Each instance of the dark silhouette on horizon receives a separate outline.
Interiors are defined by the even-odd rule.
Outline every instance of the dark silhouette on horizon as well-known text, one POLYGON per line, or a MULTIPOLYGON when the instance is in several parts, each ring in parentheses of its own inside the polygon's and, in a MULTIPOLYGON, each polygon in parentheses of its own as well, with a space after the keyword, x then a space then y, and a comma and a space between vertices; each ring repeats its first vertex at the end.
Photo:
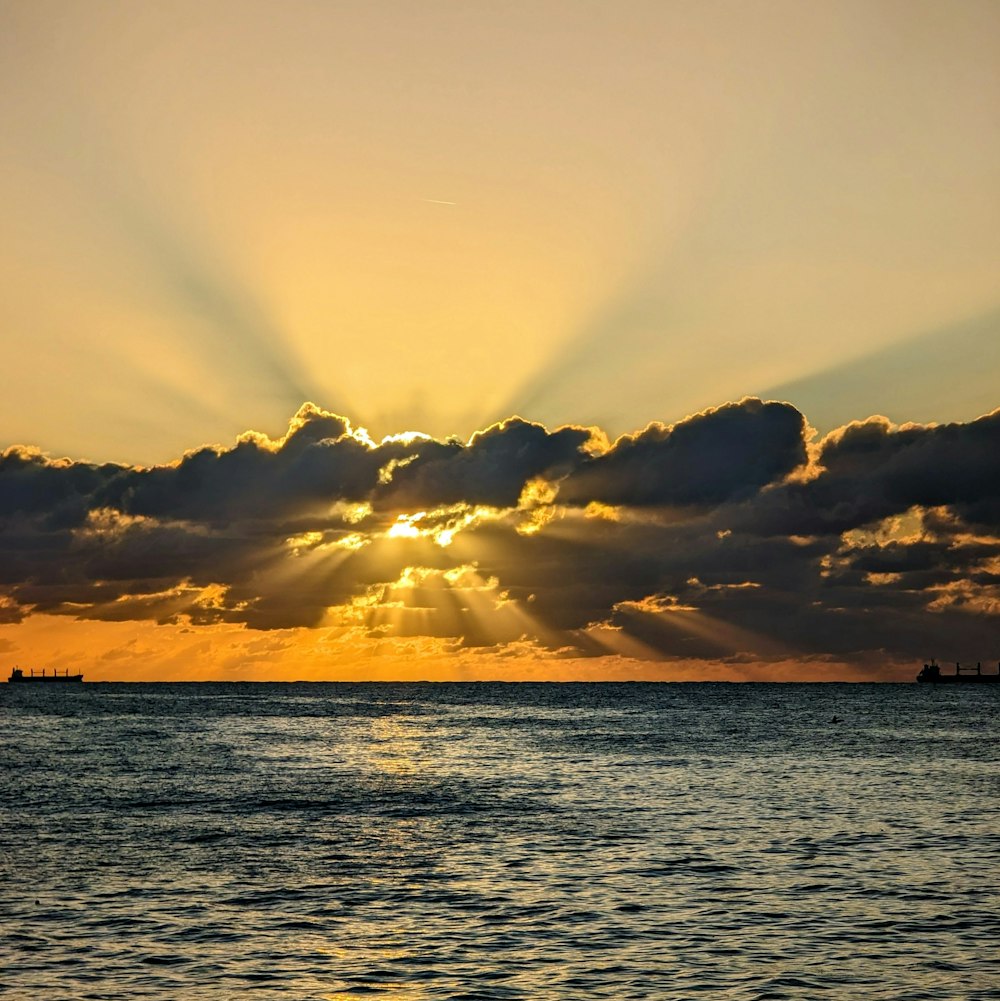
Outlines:
POLYGON ((929 664, 925 663, 916 680, 921 683, 1000 683, 1000 662, 997 672, 983 674, 981 662, 977 662, 975 668, 968 667, 964 668, 956 661, 954 674, 942 674, 939 667, 933 659, 929 664))

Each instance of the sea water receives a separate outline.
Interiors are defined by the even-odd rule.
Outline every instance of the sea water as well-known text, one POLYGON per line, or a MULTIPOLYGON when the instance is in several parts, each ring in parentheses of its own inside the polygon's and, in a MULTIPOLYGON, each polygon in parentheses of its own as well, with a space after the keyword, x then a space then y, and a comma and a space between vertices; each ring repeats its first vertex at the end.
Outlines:
POLYGON ((906 685, 462 684, 104 684, 73 686, 3 686, 0 891, 0 996, 16 1001, 43 999, 485 999, 994 999, 1000 997, 1000 689, 906 685))

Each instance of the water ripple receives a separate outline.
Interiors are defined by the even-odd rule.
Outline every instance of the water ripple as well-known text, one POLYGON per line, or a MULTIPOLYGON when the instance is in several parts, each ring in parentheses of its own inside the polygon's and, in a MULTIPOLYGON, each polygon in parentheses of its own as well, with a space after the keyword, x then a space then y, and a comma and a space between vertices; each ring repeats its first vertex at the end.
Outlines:
POLYGON ((13 1001, 140 998, 221 1001, 240 996, 308 1001, 474 999, 776 999, 996 1001, 1000 822, 994 699, 981 692, 923 692, 922 686, 508 685, 100 685, 76 693, 0 691, 5 753, 0 778, 0 995, 13 1001))

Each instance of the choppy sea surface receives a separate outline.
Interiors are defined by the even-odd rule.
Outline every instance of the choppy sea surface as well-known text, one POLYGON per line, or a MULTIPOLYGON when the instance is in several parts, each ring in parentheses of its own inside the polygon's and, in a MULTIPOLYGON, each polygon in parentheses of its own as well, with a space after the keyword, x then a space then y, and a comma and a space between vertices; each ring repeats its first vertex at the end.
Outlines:
POLYGON ((1000 988, 1000 690, 909 685, 539 684, 98 684, 77 688, 1 686, 2 779, 0 783, 0 996, 13 1000, 72 999, 492 999, 997 999, 1000 988))

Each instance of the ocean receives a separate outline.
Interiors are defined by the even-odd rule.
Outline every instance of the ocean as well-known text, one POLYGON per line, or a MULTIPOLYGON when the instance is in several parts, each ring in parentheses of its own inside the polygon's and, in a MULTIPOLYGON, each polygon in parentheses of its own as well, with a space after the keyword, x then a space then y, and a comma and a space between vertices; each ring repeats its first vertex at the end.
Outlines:
POLYGON ((690 684, 233 684, 1 685, 0 886, 0 996, 11 1001, 274 999, 423 1001, 427 999, 866 999, 983 1001, 1000 997, 1000 691, 991 686, 690 684))

